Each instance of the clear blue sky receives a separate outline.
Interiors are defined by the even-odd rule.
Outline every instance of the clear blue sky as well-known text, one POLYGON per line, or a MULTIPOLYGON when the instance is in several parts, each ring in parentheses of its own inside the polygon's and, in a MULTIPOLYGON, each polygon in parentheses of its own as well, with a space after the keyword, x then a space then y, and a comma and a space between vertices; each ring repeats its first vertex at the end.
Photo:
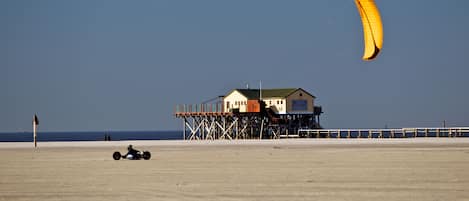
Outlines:
POLYGON ((302 87, 317 96, 317 104, 323 106, 325 112, 321 122, 325 128, 348 128, 440 126, 445 119, 448 126, 469 126, 469 1, 465 0, 376 0, 382 16, 385 34, 383 51, 373 62, 362 62, 363 45, 361 21, 353 0, 231 0, 166 0, 131 1, 111 0, 40 0, 1 0, 0 8, 0 132, 31 131, 31 118, 36 112, 41 120, 40 129, 44 131, 157 130, 177 130, 182 128, 182 121, 173 117, 173 107, 179 103, 197 103, 228 92, 234 88, 243 88, 247 83, 255 87, 261 79, 263 88, 302 87))

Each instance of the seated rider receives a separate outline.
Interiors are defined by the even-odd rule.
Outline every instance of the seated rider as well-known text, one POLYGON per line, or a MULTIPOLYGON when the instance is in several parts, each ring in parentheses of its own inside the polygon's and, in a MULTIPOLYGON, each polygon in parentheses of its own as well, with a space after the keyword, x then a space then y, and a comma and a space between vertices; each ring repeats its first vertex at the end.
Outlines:
POLYGON ((138 156, 138 152, 140 151, 133 149, 133 147, 134 146, 130 145, 128 147, 128 153, 125 155, 124 156, 125 158, 130 159, 139 159, 137 158, 138 156))

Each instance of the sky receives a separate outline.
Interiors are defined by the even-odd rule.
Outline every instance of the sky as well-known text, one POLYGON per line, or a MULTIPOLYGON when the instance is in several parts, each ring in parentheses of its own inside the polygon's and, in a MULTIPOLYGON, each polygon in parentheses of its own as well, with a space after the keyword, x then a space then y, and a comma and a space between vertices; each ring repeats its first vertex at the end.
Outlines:
POLYGON ((182 121, 173 116, 175 105, 199 103, 226 93, 236 88, 257 87, 262 81, 262 88, 303 88, 317 97, 315 104, 323 107, 322 126, 326 128, 365 128, 440 127, 445 120, 447 126, 469 126, 469 12, 469 1, 465 0, 376 0, 384 25, 384 46, 378 58, 370 62, 363 61, 363 33, 359 14, 353 0, 196 0, 141 0, 137 1, 117 0, 0 0, 0 132, 31 131, 32 116, 37 113, 42 131, 172 130, 182 130, 182 121))

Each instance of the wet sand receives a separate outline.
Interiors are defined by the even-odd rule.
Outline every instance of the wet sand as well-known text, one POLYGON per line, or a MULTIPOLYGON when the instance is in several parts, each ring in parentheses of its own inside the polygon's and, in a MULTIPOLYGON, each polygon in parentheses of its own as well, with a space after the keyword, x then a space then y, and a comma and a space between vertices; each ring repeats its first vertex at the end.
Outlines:
POLYGON ((361 201, 406 200, 422 201, 437 200, 469 200, 469 138, 420 138, 416 139, 308 139, 289 140, 209 141, 198 142, 166 141, 107 142, 41 142, 36 150, 31 143, 0 143, 0 153, 2 157, 0 164, 0 200, 143 200, 353 200, 361 201), (148 161, 114 161, 111 154, 115 151, 124 152, 129 142, 138 149, 151 151, 153 157, 148 161))

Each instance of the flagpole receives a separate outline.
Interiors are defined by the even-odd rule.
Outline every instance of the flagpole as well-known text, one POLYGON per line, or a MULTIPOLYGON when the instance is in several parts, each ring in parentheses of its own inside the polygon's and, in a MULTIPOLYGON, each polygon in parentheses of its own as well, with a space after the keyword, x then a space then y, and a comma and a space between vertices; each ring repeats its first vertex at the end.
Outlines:
POLYGON ((36 129, 37 125, 36 127, 36 123, 33 119, 33 132, 34 146, 36 149, 37 145, 37 136, 36 129))
POLYGON ((33 128, 33 135, 34 147, 37 148, 37 130, 38 120, 36 114, 33 117, 33 122, 32 120, 33 128))
MULTIPOLYGON (((262 101, 262 82, 263 81, 259 80, 259 101, 262 101)), ((262 139, 263 129, 264 119, 266 118, 262 118, 260 131, 259 135, 259 139, 262 139)), ((266 108, 262 108, 261 110, 262 110, 266 108)), ((263 105, 265 104, 260 104, 263 105)))

